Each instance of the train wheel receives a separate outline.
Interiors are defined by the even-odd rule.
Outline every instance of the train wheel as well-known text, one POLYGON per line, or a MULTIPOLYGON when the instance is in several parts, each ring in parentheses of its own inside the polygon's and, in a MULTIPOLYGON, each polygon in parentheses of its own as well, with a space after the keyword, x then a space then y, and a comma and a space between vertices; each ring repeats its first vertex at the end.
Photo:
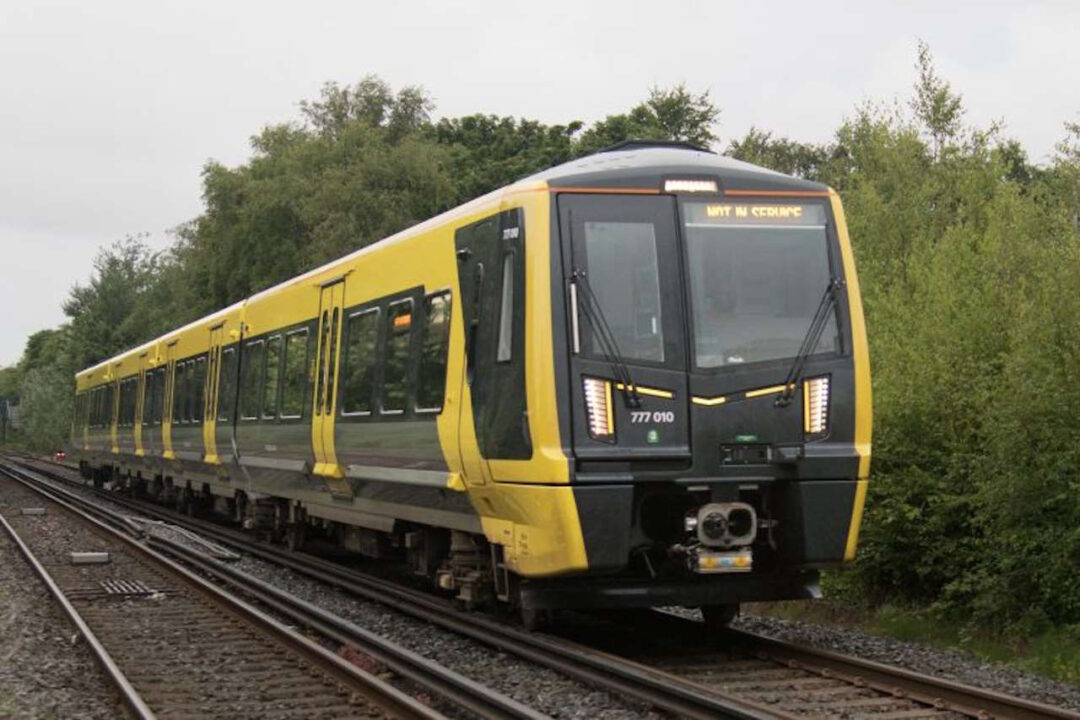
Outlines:
POLYGON ((726 604, 724 605, 708 605, 701 608, 708 639, 713 643, 722 639, 725 631, 738 614, 739 604, 726 604))
POLYGON ((298 522, 290 523, 286 533, 286 540, 287 546, 290 551, 298 551, 303 548, 306 537, 306 523, 298 522))
POLYGON ((544 609, 528 608, 521 607, 520 612, 520 617, 522 625, 525 629, 531 632, 536 631, 541 631, 550 627, 552 623, 552 611, 544 609))
POLYGON ((185 486, 176 493, 175 507, 176 511, 185 515, 191 515, 192 498, 190 490, 185 486))

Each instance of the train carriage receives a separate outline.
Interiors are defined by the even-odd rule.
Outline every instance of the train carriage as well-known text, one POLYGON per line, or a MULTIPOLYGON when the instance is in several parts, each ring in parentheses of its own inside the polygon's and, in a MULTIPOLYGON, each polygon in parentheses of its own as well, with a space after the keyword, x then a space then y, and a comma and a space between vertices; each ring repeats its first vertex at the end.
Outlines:
POLYGON ((217 510, 297 545, 316 532, 365 555, 401 559, 468 603, 504 601, 526 609, 672 605, 702 606, 710 618, 727 619, 738 602, 815 596, 818 570, 854 558, 869 468, 871 415, 868 353, 857 279, 840 200, 831 189, 679 144, 629 143, 532 176, 263 292, 78 374, 71 449, 87 476, 190 509, 217 510))

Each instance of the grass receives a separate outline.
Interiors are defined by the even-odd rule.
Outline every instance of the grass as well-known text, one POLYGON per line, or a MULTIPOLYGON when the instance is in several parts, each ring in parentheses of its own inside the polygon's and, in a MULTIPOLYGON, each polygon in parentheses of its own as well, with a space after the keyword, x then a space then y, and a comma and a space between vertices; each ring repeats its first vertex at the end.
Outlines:
POLYGON ((758 614, 808 622, 857 629, 873 635, 918 643, 941 649, 958 651, 979 659, 1042 675, 1060 681, 1080 685, 1080 625, 1050 628, 1033 637, 999 637, 941 617, 929 610, 888 605, 874 608, 853 606, 836 601, 827 600, 815 602, 786 602, 751 605, 747 609, 758 614))

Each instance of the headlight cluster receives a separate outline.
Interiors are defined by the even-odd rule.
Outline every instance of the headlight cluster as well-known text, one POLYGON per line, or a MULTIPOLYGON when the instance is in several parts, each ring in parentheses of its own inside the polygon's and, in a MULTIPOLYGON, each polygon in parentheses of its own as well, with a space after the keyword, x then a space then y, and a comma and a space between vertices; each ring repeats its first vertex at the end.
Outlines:
POLYGON ((615 432, 614 407, 612 400, 612 383, 608 380, 589 377, 584 377, 583 382, 584 396, 590 437, 594 439, 609 442, 614 442, 615 432))
POLYGON ((811 436, 826 435, 828 428, 829 386, 829 376, 824 376, 805 380, 803 384, 804 428, 806 435, 811 436))

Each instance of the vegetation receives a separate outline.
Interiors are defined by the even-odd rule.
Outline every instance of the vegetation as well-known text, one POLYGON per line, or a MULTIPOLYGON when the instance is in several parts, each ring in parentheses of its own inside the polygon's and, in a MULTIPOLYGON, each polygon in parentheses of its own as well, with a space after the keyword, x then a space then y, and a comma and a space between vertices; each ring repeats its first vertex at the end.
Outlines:
MULTIPOLYGON (((857 107, 826 144, 802 143, 755 128, 725 146, 736 157, 830 184, 843 195, 856 251, 870 334, 875 406, 874 466, 859 562, 828 580, 835 595, 918 606, 950 623, 974 623, 991 632, 1034 636, 1048 628, 1080 628, 1080 334, 1080 125, 1068 124, 1056 157, 1046 166, 1033 165, 999 125, 979 129, 965 124, 962 98, 936 73, 928 48, 919 46, 912 102, 857 107)), ((61 442, 70 413, 69 382, 75 369, 532 172, 626 138, 645 136, 687 140, 717 147, 717 106, 682 87, 653 90, 642 104, 587 127, 579 122, 549 126, 530 120, 480 115, 431 121, 432 104, 418 87, 395 91, 371 76, 352 86, 327 85, 316 101, 302 103, 299 122, 267 127, 252 139, 251 161, 232 169, 210 161, 203 171, 204 213, 177 230, 173 248, 155 256, 135 237, 101 252, 90 284, 76 287, 64 307, 69 323, 31 336, 19 365, 0 372, 0 395, 17 388, 22 398, 25 441, 47 449, 61 442)))

